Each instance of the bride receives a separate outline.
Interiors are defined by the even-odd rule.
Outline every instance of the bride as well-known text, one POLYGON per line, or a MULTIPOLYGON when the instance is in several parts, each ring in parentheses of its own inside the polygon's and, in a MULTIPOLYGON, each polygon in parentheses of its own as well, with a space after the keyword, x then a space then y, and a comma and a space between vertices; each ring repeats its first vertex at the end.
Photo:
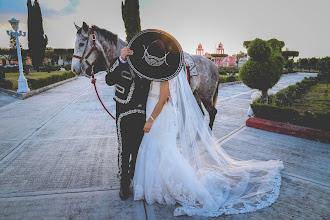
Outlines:
POLYGON ((255 160, 245 161, 234 160, 225 152, 217 142, 203 116, 196 102, 188 84, 185 71, 182 69, 176 77, 168 81, 158 82, 152 82, 147 103, 146 115, 148 119, 144 127, 145 134, 139 149, 133 183, 135 200, 145 199, 148 204, 158 203, 173 205, 177 203, 181 205, 173 211, 175 216, 186 215, 195 215, 213 217, 225 214, 236 214, 250 212, 263 208, 272 204, 278 197, 281 181, 280 171, 283 167, 282 161, 259 161, 255 160))

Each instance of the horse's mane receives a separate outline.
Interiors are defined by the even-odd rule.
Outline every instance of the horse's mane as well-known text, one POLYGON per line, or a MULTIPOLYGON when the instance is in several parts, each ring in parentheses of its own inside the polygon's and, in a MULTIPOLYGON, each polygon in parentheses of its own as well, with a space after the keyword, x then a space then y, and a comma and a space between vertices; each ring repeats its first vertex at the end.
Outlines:
POLYGON ((105 29, 101 28, 97 27, 99 26, 93 25, 92 27, 94 30, 95 31, 99 32, 103 37, 111 43, 115 45, 117 45, 118 38, 117 34, 115 34, 105 29))

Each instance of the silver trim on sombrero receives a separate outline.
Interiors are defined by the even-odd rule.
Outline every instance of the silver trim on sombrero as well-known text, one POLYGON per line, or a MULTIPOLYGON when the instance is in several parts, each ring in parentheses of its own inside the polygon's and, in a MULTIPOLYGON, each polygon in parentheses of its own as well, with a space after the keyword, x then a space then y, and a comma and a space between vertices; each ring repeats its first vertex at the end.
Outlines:
POLYGON ((128 46, 130 48, 135 39, 141 35, 146 32, 154 32, 163 34, 171 38, 175 43, 179 49, 181 62, 180 62, 178 67, 174 74, 164 78, 156 79, 149 77, 139 72, 132 64, 129 56, 127 56, 127 60, 130 66, 134 71, 134 72, 138 74, 139 77, 147 79, 153 81, 167 81, 173 78, 178 75, 178 74, 181 70, 184 64, 183 63, 184 56, 183 53, 182 49, 180 45, 175 38, 168 33, 164 31, 162 31, 155 29, 145 29, 147 30, 142 31, 133 37, 129 43, 128 46))
POLYGON ((166 65, 168 65, 166 61, 166 57, 169 53, 169 52, 164 54, 164 56, 160 58, 149 54, 148 51, 149 45, 146 49, 145 46, 146 45, 143 45, 144 49, 144 54, 142 58, 142 59, 144 58, 147 64, 149 64, 151 66, 160 66, 165 62, 166 65))

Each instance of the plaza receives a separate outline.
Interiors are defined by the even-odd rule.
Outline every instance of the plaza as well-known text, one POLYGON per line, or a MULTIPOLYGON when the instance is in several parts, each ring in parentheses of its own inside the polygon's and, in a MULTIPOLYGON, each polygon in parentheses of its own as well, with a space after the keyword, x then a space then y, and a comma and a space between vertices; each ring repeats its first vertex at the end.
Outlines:
MULTIPOLYGON (((173 214, 174 206, 169 206, 156 204, 148 205, 142 201, 134 201, 132 195, 127 201, 121 201, 118 195, 119 187, 117 160, 117 140, 115 122, 104 110, 96 96, 93 86, 86 77, 78 77, 77 79, 24 100, 17 99, 0 93, 0 146, 0 219, 174 219, 173 214)), ((282 183, 279 197, 273 205, 256 212, 238 215, 221 216, 216 219, 329 219, 329 144, 245 127, 245 122, 248 118, 247 111, 251 102, 251 93, 256 92, 243 84, 239 83, 220 87, 217 105, 218 112, 214 125, 213 131, 220 144, 231 157, 244 160, 252 159, 265 160, 279 159, 285 163, 282 173, 282 183)), ((113 99, 113 88, 104 83, 105 72, 96 77, 98 90, 103 101, 111 113, 115 113, 115 103, 113 99)), ((312 73, 284 74, 281 79, 269 92, 274 93, 307 77, 317 75, 312 73)), ((204 219, 196 216, 191 219, 204 219)), ((190 219, 189 217, 180 217, 180 219, 190 219)))

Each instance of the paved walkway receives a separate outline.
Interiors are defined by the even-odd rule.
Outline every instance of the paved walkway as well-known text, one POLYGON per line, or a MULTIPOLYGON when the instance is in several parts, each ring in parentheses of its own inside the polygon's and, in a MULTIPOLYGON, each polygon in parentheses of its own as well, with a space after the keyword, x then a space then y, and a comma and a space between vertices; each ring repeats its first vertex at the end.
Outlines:
MULTIPOLYGON (((96 96, 91 83, 87 78, 82 77, 78 79, 25 100, 15 100, 0 107, 0 219, 173 219, 174 206, 158 205, 148 205, 141 201, 135 201, 131 198, 126 201, 121 201, 118 196, 119 183, 116 177, 117 169, 117 144, 115 123, 103 109, 96 96)), ((242 84, 220 87, 218 102, 218 113, 214 127, 215 134, 224 149, 233 157, 243 159, 258 159, 262 160, 279 159, 284 162, 283 180, 279 198, 272 206, 253 213, 219 217, 219 219, 329 219, 330 215, 328 209, 329 201, 329 145, 322 143, 245 127, 246 113, 254 91, 242 84)), ((101 82, 105 76, 100 74, 99 92, 106 105, 114 112, 113 88, 101 82)), ((274 92, 314 74, 298 73, 300 74, 285 75, 272 90, 274 92)), ((203 219, 198 216, 191 219, 203 219)), ((188 216, 179 219, 190 219, 188 216)))

